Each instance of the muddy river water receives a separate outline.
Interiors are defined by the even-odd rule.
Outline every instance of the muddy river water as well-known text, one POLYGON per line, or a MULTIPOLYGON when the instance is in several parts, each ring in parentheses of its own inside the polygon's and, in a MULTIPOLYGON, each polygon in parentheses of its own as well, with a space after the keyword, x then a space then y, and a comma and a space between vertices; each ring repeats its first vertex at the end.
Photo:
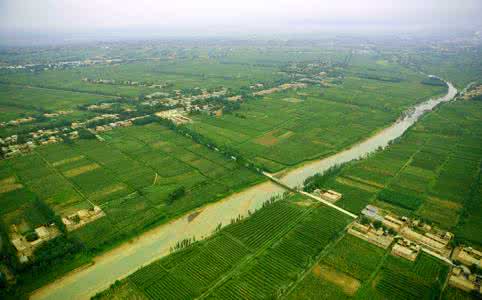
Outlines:
MULTIPOLYGON (((224 225, 229 224, 231 219, 235 218, 239 215, 247 215, 249 211, 253 211, 260 208, 264 202, 275 195, 281 194, 286 190, 268 180, 217 202, 209 205, 197 211, 153 229, 126 243, 94 259, 94 264, 70 273, 56 281, 39 289, 31 295, 31 299, 86 299, 107 288, 118 279, 124 278, 141 267, 168 254, 171 246, 184 239, 194 237, 200 239, 210 235, 220 223, 224 225)), ((437 99, 433 99, 419 104, 408 111, 405 116, 390 126, 380 131, 375 135, 351 147, 336 154, 304 165, 288 172, 281 178, 282 182, 293 187, 301 185, 306 178, 334 166, 365 156, 381 147, 387 146, 389 142, 399 137, 425 113, 431 110, 439 103, 452 100, 458 91, 448 82, 449 88, 447 94, 437 99)))

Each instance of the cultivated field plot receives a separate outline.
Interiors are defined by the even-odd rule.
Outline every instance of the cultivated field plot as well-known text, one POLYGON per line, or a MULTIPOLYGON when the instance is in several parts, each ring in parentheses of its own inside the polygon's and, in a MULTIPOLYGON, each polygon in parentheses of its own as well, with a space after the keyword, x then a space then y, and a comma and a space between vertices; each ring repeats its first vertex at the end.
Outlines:
POLYGON ((415 215, 435 223, 443 228, 455 229, 456 235, 481 244, 480 235, 476 233, 476 228, 480 228, 480 204, 481 186, 480 171, 482 159, 482 127, 480 123, 482 103, 478 102, 459 101, 451 104, 446 104, 426 117, 395 144, 365 160, 353 164, 343 169, 340 175, 326 185, 344 194, 344 199, 339 204, 350 211, 357 212, 368 203, 376 200, 376 205, 386 207, 403 215, 415 215))
POLYGON ((388 256, 373 280, 362 287, 356 296, 357 299, 433 299, 438 297, 448 274, 449 266, 427 254, 422 254, 413 262, 392 256, 388 256))
POLYGON ((321 61, 336 63, 342 63, 346 58, 349 53, 349 48, 345 49, 327 44, 323 47, 313 47, 300 45, 289 47, 251 47, 247 46, 224 49, 219 50, 209 49, 213 52, 219 51, 219 61, 223 63, 252 64, 267 66, 281 66, 293 62, 301 62, 323 60, 321 61))
POLYGON ((1 162, 2 166, 0 176, 1 187, 0 194, 0 202, 9 224, 25 222, 33 224, 41 223, 31 206, 39 199, 48 204, 58 215, 65 216, 78 210, 96 205, 101 207, 108 216, 73 232, 76 236, 88 246, 94 248, 113 240, 117 237, 131 235, 154 223, 172 218, 209 202, 215 201, 231 193, 261 180, 260 176, 191 141, 157 124, 120 129, 104 135, 106 142, 100 142, 96 140, 80 140, 72 144, 57 144, 39 148, 32 154, 1 162), (173 199, 172 193, 181 188, 183 192, 173 199))
POLYGON ((372 274, 380 264, 385 254, 384 250, 364 241, 350 235, 346 235, 325 255, 324 255, 297 285, 289 295, 288 299, 345 299, 353 297, 357 292, 361 285, 367 282, 372 274))
POLYGON ((349 221, 347 217, 331 209, 296 195, 269 205, 254 213, 251 217, 226 227, 210 239, 196 243, 137 271, 121 283, 119 287, 108 290, 100 296, 108 298, 119 294, 133 286, 137 287, 136 295, 142 295, 150 299, 189 299, 203 295, 209 298, 232 299, 230 298, 249 299, 267 298, 279 294, 295 280, 314 259, 343 229, 349 221))
POLYGON ((448 265, 426 254, 421 254, 415 262, 395 257, 382 249, 347 234, 325 255, 310 269, 306 275, 295 287, 288 296, 289 299, 434 299, 440 296, 445 281, 449 271, 448 265))
POLYGON ((157 91, 168 92, 175 89, 199 87, 204 88, 212 88, 221 86, 235 89, 259 82, 273 82, 283 77, 282 74, 277 73, 277 68, 265 66, 240 64, 221 64, 217 59, 200 59, 186 60, 181 59, 174 61, 161 61, 157 60, 146 62, 139 62, 122 64, 91 66, 74 69, 60 70, 50 70, 37 74, 17 73, 0 76, 0 81, 18 84, 47 87, 55 89, 61 89, 117 96, 136 97, 142 94, 146 95, 157 91), (93 80, 104 80, 150 82, 165 86, 161 90, 144 86, 136 86, 117 84, 102 84, 82 81, 83 77, 93 80))
POLYGON ((389 82, 354 76, 359 74, 352 70, 341 85, 328 88, 311 87, 295 91, 289 90, 265 96, 259 100, 252 100, 245 104, 235 114, 226 114, 217 118, 206 116, 197 117, 190 127, 221 145, 229 145, 251 160, 263 165, 272 173, 287 167, 296 165, 304 161, 328 155, 357 142, 368 136, 378 129, 387 125, 396 120, 400 113, 409 106, 435 95, 443 93, 446 89, 421 84, 422 76, 403 70, 401 82, 389 82))
POLYGON ((69 91, 55 90, 31 87, 26 87, 4 84, 0 84, 0 122, 8 121, 16 119, 22 116, 48 111, 69 110, 75 109, 77 105, 83 104, 94 103, 101 100, 112 98, 107 96, 84 93, 78 93, 69 91))

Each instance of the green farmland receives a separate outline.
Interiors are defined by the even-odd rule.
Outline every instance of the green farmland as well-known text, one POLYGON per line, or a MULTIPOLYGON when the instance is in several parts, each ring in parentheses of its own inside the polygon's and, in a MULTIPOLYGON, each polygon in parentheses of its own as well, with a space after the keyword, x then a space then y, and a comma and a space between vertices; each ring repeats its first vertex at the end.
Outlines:
POLYGON ((366 204, 370 203, 396 211, 403 215, 416 216, 434 223, 443 228, 454 230, 459 239, 482 244, 477 228, 480 228, 480 212, 481 182, 480 175, 482 156, 482 148, 480 143, 482 136, 482 129, 480 123, 482 103, 475 101, 459 101, 455 103, 445 104, 434 112, 426 116, 395 143, 386 149, 362 161, 353 163, 342 169, 336 177, 328 181, 327 186, 344 194, 344 198, 338 205, 356 213, 360 211, 366 204))
POLYGON ((12 191, 2 190, 1 198, 3 203, 13 206, 5 212, 17 214, 22 205, 12 205, 8 200, 23 193, 33 198, 43 199, 56 213, 63 216, 85 207, 90 202, 103 208, 108 217, 84 228, 75 233, 81 240, 93 247, 109 241, 120 232, 135 232, 152 223, 172 218, 209 202, 215 201, 228 194, 259 181, 259 176, 194 143, 190 140, 158 125, 154 124, 117 130, 105 135, 106 143, 95 140, 82 140, 73 144, 61 144, 40 148, 30 155, 2 162, 2 181, 11 180, 12 191), (179 187, 187 189, 185 195, 172 203, 167 203, 168 195, 179 187), (105 230, 110 233, 102 239, 98 239, 97 230, 105 230), (143 217, 133 222, 135 214, 143 217), (111 224, 115 219, 116 225, 111 224))
POLYGON ((107 290, 97 295, 94 299, 120 299, 126 295, 138 299, 187 299, 200 297, 210 299, 268 299, 275 298, 300 299, 431 299, 439 296, 449 270, 448 265, 422 253, 414 263, 392 256, 386 251, 353 236, 340 234, 349 220, 333 210, 295 195, 267 206, 246 219, 226 227, 212 237, 184 248, 137 271, 125 279, 113 285, 107 290))
POLYGON ((149 82, 168 86, 160 91, 167 92, 175 89, 199 87, 204 88, 212 88, 221 86, 235 89, 259 82, 271 82, 284 77, 276 72, 278 68, 233 64, 222 64, 214 60, 196 59, 194 60, 139 62, 116 65, 84 67, 80 69, 64 70, 51 70, 36 74, 18 73, 0 77, 0 82, 28 85, 47 88, 107 95, 130 97, 136 97, 142 94, 149 94, 159 91, 159 89, 140 86, 101 84, 83 82, 83 78, 108 80, 149 82))
MULTIPOLYGON (((50 268, 35 271, 45 279, 48 274, 62 274, 79 265, 86 262, 85 257, 108 249, 158 224, 163 223, 203 205, 216 201, 232 193, 262 180, 260 176, 191 141, 159 125, 152 124, 144 126, 127 128, 104 135, 106 142, 94 140, 81 140, 72 144, 60 144, 38 148, 32 154, 0 162, 0 181, 2 185, 0 192, 0 211, 2 222, 7 228, 15 224, 24 233, 32 232, 34 228, 52 222, 52 215, 65 216, 96 205, 102 208, 106 216, 68 234, 68 241, 74 242, 83 255, 79 257, 66 255, 67 262, 66 269, 50 268), (184 191, 182 196, 172 199, 173 192, 180 189, 184 191)), ((38 277, 30 283, 38 284, 38 277)))
POLYGON ((26 86, 28 87, 4 84, 0 84, 0 122, 13 120, 23 116, 27 116, 42 112, 62 110, 75 110, 77 105, 82 104, 96 103, 101 100, 110 99, 114 99, 111 97, 86 93, 77 93, 68 91, 45 89, 26 86))
POLYGON ((470 295, 447 285, 450 266, 422 251, 414 263, 392 255, 388 251, 345 233, 355 216, 312 199, 265 176, 264 170, 279 178, 295 169, 315 166, 308 163, 334 155, 368 138, 412 112, 413 106, 448 93, 445 80, 455 83, 460 92, 469 82, 478 82, 468 91, 475 95, 444 104, 425 114, 399 138, 369 156, 331 169, 314 186, 342 193, 342 199, 333 203, 357 216, 368 203, 454 233, 453 245, 482 246, 482 102, 477 92, 480 87, 480 50, 474 50, 472 42, 459 46, 418 39, 394 42, 389 38, 335 38, 307 41, 289 40, 225 40, 221 37, 205 40, 134 41, 31 48, 0 48, 0 298, 41 300, 75 298, 120 299, 470 299, 470 295))
POLYGON ((389 82, 376 79, 362 78, 359 72, 371 62, 370 58, 361 57, 367 60, 349 69, 342 85, 327 88, 311 87, 305 89, 289 90, 268 95, 259 100, 252 100, 243 105, 240 110, 233 114, 226 114, 218 118, 203 116, 197 117, 191 127, 201 134, 213 140, 218 144, 232 147, 251 160, 262 165, 272 173, 307 161, 332 154, 359 141, 396 120, 402 111, 412 105, 445 92, 443 87, 431 87, 420 83, 422 76, 408 70, 392 65, 377 67, 373 73, 382 74, 395 74, 400 77, 401 82, 389 82))
POLYGON ((213 299, 243 299, 266 298, 282 294, 285 289, 293 284, 296 280, 323 250, 328 245, 334 241, 349 221, 347 217, 335 211, 298 196, 290 197, 266 206, 248 218, 226 227, 209 239, 194 244, 176 252, 139 270, 115 286, 99 295, 99 299, 117 297, 128 292, 134 297, 153 299, 186 299, 201 296, 213 299))

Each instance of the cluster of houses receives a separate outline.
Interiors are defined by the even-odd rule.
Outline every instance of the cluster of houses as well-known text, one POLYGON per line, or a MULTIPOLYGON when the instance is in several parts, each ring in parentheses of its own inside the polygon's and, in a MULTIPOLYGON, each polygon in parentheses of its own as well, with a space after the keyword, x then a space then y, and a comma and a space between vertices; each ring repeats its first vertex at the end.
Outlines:
POLYGON ((100 110, 104 110, 111 109, 114 103, 102 103, 100 104, 94 104, 87 106, 87 110, 92 111, 100 110))
POLYGON ((264 86, 265 85, 261 83, 257 83, 253 85, 250 85, 250 89, 253 90, 259 90, 263 88, 264 86))
POLYGON ((470 89, 463 94, 463 99, 468 100, 469 100, 475 97, 480 96, 482 95, 482 85, 478 85, 470 89))
POLYGON ((188 117, 187 116, 187 112, 181 109, 172 109, 170 110, 161 111, 154 114, 156 115, 156 116, 163 119, 167 119, 171 121, 177 125, 179 124, 183 124, 192 122, 192 120, 188 117))
POLYGON ((35 228, 33 232, 26 233, 22 233, 18 225, 12 223, 9 234, 12 244, 16 249, 18 258, 21 263, 26 263, 30 260, 33 255, 35 249, 39 246, 47 241, 52 239, 56 237, 62 233, 60 231, 55 224, 45 225, 35 228))
MULTIPOLYGON (((40 130, 30 133, 30 137, 25 143, 17 143, 18 136, 14 135, 0 140, 0 154, 5 158, 9 158, 30 152, 36 145, 44 145, 61 142, 65 139, 75 139, 79 137, 79 133, 76 129, 89 127, 93 124, 100 123, 100 124, 88 130, 94 134, 111 130, 114 128, 131 126, 134 118, 126 120, 119 120, 119 115, 114 113, 105 113, 82 122, 72 122, 69 127, 61 128, 55 128, 47 130, 40 130)), ((154 93, 144 98, 151 99, 140 103, 146 105, 154 106, 158 104, 161 104, 173 108, 154 114, 159 117, 168 119, 177 124, 189 123, 193 121, 187 115, 192 112, 201 112, 220 117, 223 113, 223 108, 218 104, 207 101, 198 101, 225 96, 228 91, 224 88, 220 88, 209 92, 205 89, 195 88, 196 92, 195 95, 187 96, 183 96, 181 90, 175 90, 175 98, 169 98, 153 99, 165 95, 165 93, 154 93)), ((306 83, 287 83, 270 89, 262 90, 264 85, 260 83, 250 86, 257 91, 253 95, 265 95, 288 89, 295 89, 307 87, 306 83)), ((87 110, 93 111, 100 110, 107 110, 113 107, 114 103, 101 103, 87 106, 87 110)), ((34 117, 28 117, 7 122, 7 125, 15 125, 34 121, 34 117)), ((43 116, 50 117, 54 117, 70 113, 72 111, 59 111, 54 113, 47 113, 43 116)), ((228 100, 234 102, 243 100, 241 95, 237 95, 228 97, 228 100)), ((337 201, 336 195, 326 194, 327 200, 332 201, 337 201)), ((101 79, 102 83, 108 83, 105 80, 101 79)), ((83 78, 90 82, 90 79, 83 78)))
POLYGON ((52 118, 57 117, 61 115, 67 115, 72 113, 72 111, 70 110, 67 111, 61 110, 59 111, 58 111, 51 113, 44 113, 43 116, 48 118, 52 118))
POLYGON ((26 117, 24 118, 20 118, 13 120, 12 120, 5 122, 0 122, 0 128, 2 128, 8 126, 16 126, 21 124, 28 123, 35 121, 35 118, 31 117, 26 117))
MULTIPOLYGON (((32 231, 28 230, 22 230, 23 224, 13 224, 10 226, 9 237, 12 244, 16 250, 19 262, 26 263, 32 259, 35 249, 44 243, 55 238, 61 234, 61 232, 55 224, 43 225, 36 228, 32 231)), ((72 231, 98 219, 105 216, 105 214, 101 208, 95 205, 92 209, 82 209, 73 214, 62 218, 62 222, 65 224, 67 231, 72 231)))
POLYGON ((393 246, 391 252, 392 255, 401 257, 411 261, 415 261, 419 254, 421 250, 421 246, 417 244, 416 243, 404 238, 399 238, 393 246))
POLYGON ((46 70, 59 69, 72 68, 95 65, 100 64, 117 64, 122 62, 122 59, 85 59, 87 60, 52 62, 54 63, 38 64, 22 64, 16 65, 0 66, 0 69, 17 70, 28 70, 32 71, 41 70, 46 70))
POLYGON ((259 91, 253 93, 253 95, 258 96, 262 96, 266 95, 285 90, 291 89, 295 89, 306 88, 307 86, 307 84, 306 83, 302 83, 296 82, 298 83, 286 83, 272 88, 259 91))
POLYGON ((61 142, 66 138, 73 139, 77 139, 79 136, 78 131, 72 130, 68 127, 63 127, 65 128, 42 129, 29 133, 29 140, 24 143, 18 143, 18 135, 13 135, 3 139, 0 138, 0 154, 2 154, 4 158, 11 158, 29 152, 38 145, 46 145, 61 142))
POLYGON ((110 120, 115 120, 119 119, 119 115, 117 114, 102 114, 100 115, 95 117, 87 120, 83 122, 73 122, 71 125, 72 129, 74 129, 86 127, 91 124, 94 123, 101 121, 110 120))
POLYGON ((92 128, 91 131, 93 133, 99 133, 109 131, 115 128, 122 127, 129 127, 133 125, 132 120, 130 119, 126 120, 124 120, 108 123, 110 124, 100 125, 96 126, 93 130, 92 128))
POLYGON ((19 143, 18 135, 14 135, 4 138, 0 138, 0 154, 5 158, 11 158, 29 152, 38 145, 45 145, 62 142, 66 139, 73 140, 79 138, 79 128, 84 128, 92 124, 100 121, 104 122, 113 121, 108 123, 90 128, 89 131, 94 134, 111 130, 118 127, 127 127, 132 126, 134 120, 148 117, 146 116, 135 117, 124 120, 118 120, 120 117, 116 114, 103 114, 87 120, 83 122, 73 122, 69 127, 46 129, 42 129, 35 131, 29 133, 29 137, 27 141, 23 143, 19 143))
POLYGON ((348 233, 352 235, 367 241, 386 250, 391 246, 391 254, 411 261, 415 261, 421 251, 425 251, 442 259, 448 262, 453 262, 453 267, 451 271, 448 283, 452 286, 468 292, 477 292, 482 294, 482 252, 471 247, 461 246, 452 249, 451 242, 454 238, 453 234, 423 223, 419 220, 412 220, 406 217, 400 217, 380 208, 368 204, 362 211, 361 216, 348 227, 348 233))
MULTIPOLYGON (((203 112, 207 113, 212 114, 220 108, 208 103, 196 103, 197 100, 204 100, 214 98, 218 98, 226 95, 227 91, 226 89, 222 89, 212 92, 208 92, 207 90, 198 88, 200 92, 198 95, 182 96, 182 92, 179 90, 175 90, 175 97, 166 97, 170 94, 158 92, 145 96, 145 101, 141 102, 141 105, 150 106, 155 106, 159 104, 172 107, 172 108, 179 107, 183 107, 185 111, 190 112, 203 112)), ((228 99, 231 101, 239 101, 243 98, 240 96, 233 96, 228 99)))
POLYGON ((449 258, 452 250, 451 242, 454 237, 452 233, 439 229, 428 224, 424 224, 419 220, 412 220, 406 217, 400 217, 387 211, 372 205, 368 205, 362 210, 361 217, 352 223, 348 230, 349 233, 372 243, 385 249, 389 247, 392 241, 396 239, 396 242, 392 249, 392 254, 414 261, 421 250, 429 251, 445 258, 449 258))
POLYGON ((160 89, 164 87, 166 85, 160 84, 155 84, 144 82, 138 81, 124 80, 104 79, 90 79, 85 77, 81 79, 83 80, 81 81, 90 83, 99 84, 108 84, 115 85, 115 84, 119 85, 138 86, 153 88, 157 88, 160 89))
POLYGON ((388 232, 388 231, 381 227, 376 227, 373 223, 363 224, 359 222, 353 222, 349 227, 347 232, 352 235, 364 240, 377 246, 381 248, 386 249, 391 245, 395 237, 388 232))
POLYGON ((337 85, 344 78, 340 75, 336 76, 330 75, 327 73, 340 73, 341 69, 340 67, 334 67, 327 63, 321 62, 316 63, 302 64, 292 63, 285 71, 290 74, 291 77, 302 83, 315 84, 319 84, 326 87, 331 86, 337 85))
MULTIPOLYGON (((3 128, 9 126, 17 126, 22 124, 29 123, 36 121, 36 118, 32 117, 33 116, 29 116, 27 117, 19 118, 17 119, 4 122, 0 122, 0 128, 3 128)), ((51 113, 44 113, 43 116, 47 118, 52 118, 57 117, 61 115, 66 115, 71 113, 73 111, 64 111, 60 110, 62 111, 58 111, 51 113)))

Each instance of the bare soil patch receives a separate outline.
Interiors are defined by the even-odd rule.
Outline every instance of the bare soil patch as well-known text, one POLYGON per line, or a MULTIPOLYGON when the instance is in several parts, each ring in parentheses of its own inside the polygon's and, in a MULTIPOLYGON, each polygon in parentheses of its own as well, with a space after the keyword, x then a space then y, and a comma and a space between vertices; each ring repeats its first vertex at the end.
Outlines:
POLYGON ((380 189, 371 185, 366 184, 349 179, 345 177, 339 177, 335 179, 337 180, 336 181, 342 184, 350 186, 364 190, 370 192, 376 192, 380 189))
POLYGON ((81 156, 70 157, 72 158, 65 159, 58 161, 52 163, 52 166, 56 167, 62 165, 73 162, 80 160, 84 158, 84 155, 79 155, 81 156))
POLYGON ((127 187, 123 184, 114 184, 116 185, 112 185, 105 188, 96 193, 92 198, 94 199, 98 199, 108 195, 122 190, 126 188, 127 187))
POLYGON ((0 180, 0 193, 5 193, 19 189, 23 187, 23 185, 19 183, 16 183, 16 178, 13 176, 0 180))
POLYGON ((74 177, 96 169, 100 167, 98 164, 94 163, 86 165, 80 167, 74 168, 64 172, 64 175, 67 177, 74 177))
POLYGON ((284 133, 277 138, 281 139, 285 139, 290 137, 295 133, 292 131, 288 131, 284 133))
POLYGON ((359 288, 361 284, 358 280, 348 275, 328 266, 324 265, 316 265, 312 271, 314 275, 323 280, 325 280, 341 288, 345 294, 350 295, 348 296, 353 296, 359 288))
POLYGON ((293 103, 298 103, 303 102, 303 100, 298 98, 283 98, 282 100, 286 102, 293 103))
POLYGON ((275 130, 267 133, 262 136, 255 139, 254 142, 261 145, 266 146, 271 146, 277 144, 279 140, 278 139, 278 138, 274 136, 277 132, 277 130, 275 130))

